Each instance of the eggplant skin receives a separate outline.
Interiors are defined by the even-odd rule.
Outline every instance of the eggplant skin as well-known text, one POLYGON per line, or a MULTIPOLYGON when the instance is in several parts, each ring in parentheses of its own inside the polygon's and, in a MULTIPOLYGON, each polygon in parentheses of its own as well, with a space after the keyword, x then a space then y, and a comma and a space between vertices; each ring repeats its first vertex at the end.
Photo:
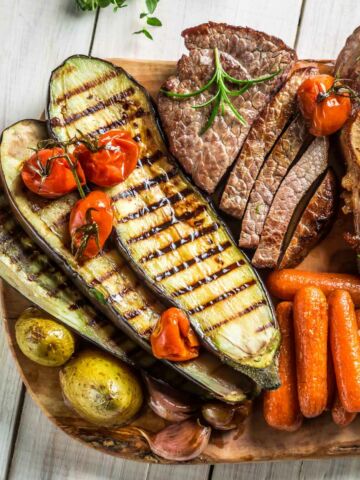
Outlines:
MULTIPOLYGON (((2 135, 0 155, 0 171, 6 195, 15 216, 20 224, 36 244, 54 261, 79 289, 102 313, 146 351, 152 354, 148 339, 153 326, 164 308, 139 282, 124 260, 115 249, 111 247, 101 255, 83 264, 77 263, 69 249, 67 224, 70 211, 77 198, 77 194, 72 193, 59 199, 50 201, 37 196, 24 188, 19 174, 22 163, 29 155, 29 147, 35 147, 39 141, 47 137, 45 123, 34 120, 23 120, 4 130, 2 135), (101 303, 92 293, 94 288, 104 296, 105 304, 101 303)), ((216 398, 229 403, 237 403, 253 395, 254 382, 223 364, 216 357, 203 350, 198 358, 188 362, 174 364, 170 362, 155 361, 154 357, 139 349, 129 340, 128 346, 133 353, 131 360, 135 362, 141 360, 141 367, 148 371, 151 366, 151 374, 157 378, 165 376, 168 383, 197 391, 201 389, 216 398), (192 382, 192 389, 188 384, 192 382)))
POLYGON ((223 361, 252 378, 264 388, 275 388, 278 384, 276 358, 280 336, 271 302, 259 277, 244 254, 240 250, 210 203, 190 182, 167 151, 154 106, 145 89, 122 69, 102 60, 83 56, 72 56, 53 72, 49 86, 48 128, 57 139, 65 141, 73 137, 78 130, 88 135, 96 135, 114 128, 125 128, 140 143, 140 158, 137 167, 125 182, 107 190, 113 201, 116 216, 115 235, 118 248, 127 257, 133 268, 165 303, 176 306, 187 312, 194 328, 204 344, 223 361))

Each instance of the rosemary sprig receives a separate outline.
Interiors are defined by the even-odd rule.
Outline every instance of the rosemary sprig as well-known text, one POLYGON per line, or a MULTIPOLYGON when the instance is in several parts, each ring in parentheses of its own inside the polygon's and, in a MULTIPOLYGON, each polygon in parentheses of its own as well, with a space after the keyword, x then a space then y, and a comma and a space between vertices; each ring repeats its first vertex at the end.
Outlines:
POLYGON ((210 128, 218 114, 223 115, 227 107, 241 124, 245 125, 247 122, 241 114, 235 107, 230 98, 243 95, 252 85, 265 82, 272 79, 280 73, 281 69, 273 73, 252 79, 238 79, 233 77, 225 71, 222 66, 218 49, 214 49, 215 70, 209 81, 203 86, 197 90, 192 92, 182 94, 162 89, 160 91, 170 98, 181 100, 197 96, 216 85, 216 92, 210 99, 203 103, 191 107, 195 109, 198 109, 213 105, 212 110, 206 123, 200 132, 200 136, 210 128), (242 88, 232 90, 227 85, 227 83, 234 84, 242 88))

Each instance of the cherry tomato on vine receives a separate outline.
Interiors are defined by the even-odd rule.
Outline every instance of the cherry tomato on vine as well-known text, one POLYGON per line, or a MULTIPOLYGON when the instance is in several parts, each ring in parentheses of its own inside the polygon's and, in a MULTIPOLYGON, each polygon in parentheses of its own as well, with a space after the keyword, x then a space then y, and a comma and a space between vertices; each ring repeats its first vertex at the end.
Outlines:
POLYGON ((113 211, 111 205, 111 199, 107 194, 101 191, 92 191, 90 194, 76 202, 71 211, 69 224, 69 228, 71 239, 72 250, 77 259, 92 258, 98 254, 102 249, 107 239, 111 233, 113 225, 113 211))
POLYGON ((190 325, 189 320, 185 313, 178 308, 172 307, 163 312, 150 338, 153 353, 155 357, 167 359, 173 361, 184 361, 195 358, 199 355, 199 342, 195 334, 190 325))
POLYGON ((113 129, 99 136, 95 142, 91 140, 83 141, 75 148, 74 153, 83 167, 87 180, 101 187, 111 187, 124 181, 132 172, 135 168, 139 157, 139 146, 132 138, 130 133, 126 131, 118 129, 113 129))
POLYGON ((299 107, 302 114, 308 122, 310 133, 316 136, 323 136, 332 134, 341 128, 350 116, 352 108, 351 101, 351 97, 352 91, 332 76, 323 74, 306 79, 300 86, 297 93, 299 107))
POLYGON ((77 185, 73 170, 75 169, 81 184, 85 185, 85 176, 82 167, 72 154, 65 154, 65 151, 60 147, 42 149, 33 154, 24 164, 22 168, 21 175, 23 181, 28 189, 41 196, 52 199, 60 197, 76 189, 77 185), (72 166, 69 165, 69 159, 72 166))

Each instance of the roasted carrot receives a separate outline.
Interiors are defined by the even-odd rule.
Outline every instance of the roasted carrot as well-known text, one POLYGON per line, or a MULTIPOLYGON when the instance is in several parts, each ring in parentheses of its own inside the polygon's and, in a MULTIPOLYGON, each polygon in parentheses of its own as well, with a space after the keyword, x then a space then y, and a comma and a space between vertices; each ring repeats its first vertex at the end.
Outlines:
POLYGON ((346 410, 341 403, 340 398, 339 400, 339 395, 337 394, 331 411, 332 417, 335 424, 341 427, 344 427, 348 425, 356 418, 357 414, 358 413, 351 413, 346 411, 346 410))
POLYGON ((276 312, 282 338, 279 356, 279 372, 281 385, 277 390, 264 392, 264 398, 263 411, 266 422, 272 427, 281 430, 290 431, 294 431, 301 427, 303 418, 300 409, 297 394, 295 355, 293 329, 292 303, 288 302, 282 302, 277 305, 276 312))
POLYGON ((321 414, 326 408, 328 392, 327 385, 327 367, 328 324, 327 301, 325 296, 321 290, 315 287, 308 286, 299 289, 294 298, 294 323, 298 393, 300 408, 303 415, 308 418, 315 417, 321 414))
POLYGON ((338 392, 341 403, 348 412, 360 412, 360 342, 358 334, 358 329, 354 304, 349 293, 344 290, 336 290, 330 295, 329 300, 330 339, 333 361, 338 392))
POLYGON ((331 410, 334 403, 336 391, 336 382, 334 369, 332 357, 331 352, 330 339, 328 335, 328 350, 327 373, 327 399, 326 410, 331 410))
POLYGON ((320 288, 327 297, 333 291, 337 289, 343 289, 349 291, 356 306, 360 306, 360 277, 355 275, 335 273, 326 273, 308 272, 291 269, 286 269, 273 272, 267 277, 267 286, 271 294, 282 300, 292 300, 299 289, 304 286, 314 286, 320 288))
POLYGON ((360 309, 359 309, 355 311, 356 315, 357 324, 358 330, 358 334, 360 331, 360 309))

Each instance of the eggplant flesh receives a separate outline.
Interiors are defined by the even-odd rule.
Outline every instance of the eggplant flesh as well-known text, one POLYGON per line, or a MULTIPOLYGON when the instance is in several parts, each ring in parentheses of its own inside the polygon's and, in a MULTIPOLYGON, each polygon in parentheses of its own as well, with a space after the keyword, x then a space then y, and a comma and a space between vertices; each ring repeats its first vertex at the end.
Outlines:
POLYGON ((250 376, 264 388, 275 388, 278 384, 276 357, 280 337, 270 300, 261 281, 246 257, 238 247, 208 201, 187 179, 167 152, 152 103, 145 90, 122 69, 108 62, 84 56, 73 56, 51 74, 48 113, 49 127, 53 135, 61 141, 70 140, 78 131, 93 136, 115 128, 127 129, 139 143, 141 153, 137 167, 125 182, 106 190, 112 199, 116 216, 115 227, 116 242, 120 250, 129 260, 133 268, 164 301, 180 308, 187 312, 193 326, 205 345, 225 362, 250 376))
MULTIPOLYGON (((56 200, 47 200, 32 194, 23 184, 19 173, 24 160, 29 157, 29 148, 34 148, 40 140, 48 138, 44 122, 32 120, 23 120, 3 131, 0 154, 1 173, 6 194, 17 219, 29 235, 41 248, 48 255, 56 262, 78 287, 103 313, 142 347, 151 353, 148 338, 164 307, 152 297, 145 287, 141 286, 137 278, 117 251, 111 248, 95 258, 79 264, 70 251, 67 225, 71 207, 77 199, 77 194, 70 194, 56 200), (94 295, 94 291, 104 299, 104 305, 94 295)), ((176 372, 180 373, 213 396, 225 402, 236 403, 245 399, 253 390, 253 382, 245 376, 239 374, 220 362, 216 357, 205 351, 195 360, 181 363, 159 362, 149 355, 137 348, 131 358, 134 363, 139 358, 143 359, 142 367, 154 364, 152 375, 158 378, 169 368, 164 368, 164 364, 175 369, 173 377, 177 377, 176 372)), ((52 299, 43 307, 50 313, 57 313, 50 311, 52 299)), ((12 277, 16 283, 18 276, 13 272, 12 277)), ((82 297, 78 304, 83 305, 86 301, 82 297)), ((134 347, 133 341, 127 340, 130 346, 134 347)), ((25 290, 21 284, 20 291, 25 290)))

